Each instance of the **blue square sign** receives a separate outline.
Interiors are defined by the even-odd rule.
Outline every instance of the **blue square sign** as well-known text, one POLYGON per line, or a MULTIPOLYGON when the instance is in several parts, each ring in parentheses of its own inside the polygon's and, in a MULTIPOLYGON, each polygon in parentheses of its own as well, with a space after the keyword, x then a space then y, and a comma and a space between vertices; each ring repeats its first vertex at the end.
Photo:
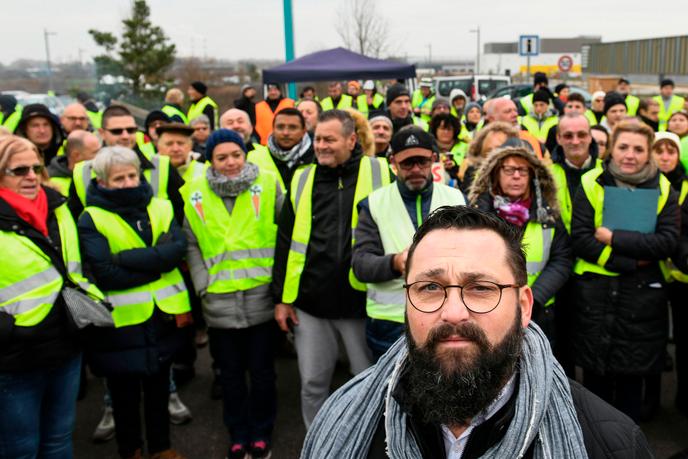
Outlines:
POLYGON ((519 38, 519 56, 535 56, 539 55, 540 51, 540 39, 538 35, 521 35, 519 38))

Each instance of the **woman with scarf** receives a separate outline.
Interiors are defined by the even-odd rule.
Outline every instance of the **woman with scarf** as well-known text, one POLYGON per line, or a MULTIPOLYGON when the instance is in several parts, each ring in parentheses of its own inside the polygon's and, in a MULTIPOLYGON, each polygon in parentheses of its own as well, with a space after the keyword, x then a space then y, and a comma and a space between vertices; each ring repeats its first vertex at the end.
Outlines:
POLYGON ((269 290, 277 231, 276 220, 283 198, 277 175, 246 161, 246 148, 240 135, 231 130, 221 129, 214 132, 207 141, 208 160, 212 163, 204 175, 186 184, 181 191, 185 205, 185 229, 189 242, 187 258, 196 292, 202 300, 204 316, 208 326, 210 349, 220 370, 219 380, 223 391, 224 419, 231 441, 227 457, 241 459, 250 454, 256 459, 268 457, 276 410, 276 394, 274 360, 274 304, 269 290), (250 378, 250 391, 246 383, 247 372, 250 378))
POLYGON ((569 278, 572 262, 569 237, 559 214, 556 185, 549 170, 526 147, 507 147, 494 150, 482 165, 469 191, 469 202, 474 207, 495 213, 515 227, 521 234, 522 243, 525 248, 528 270, 528 283, 533 290, 534 300, 532 317, 553 343, 554 339, 554 296, 569 278))
POLYGON ((660 264, 674 253, 679 237, 679 212, 676 193, 672 191, 670 181, 661 174, 651 155, 654 133, 648 126, 632 121, 622 121, 612 133, 608 156, 601 167, 582 175, 581 185, 574 199, 571 230, 572 245, 576 259, 574 266, 576 289, 573 335, 576 364, 583 368, 583 382, 586 387, 637 421, 640 417, 642 399, 643 377, 661 371, 664 366, 668 324, 667 294, 660 264), (630 211, 629 215, 648 214, 655 222, 642 221, 634 227, 625 226, 633 219, 627 217, 614 229, 605 226, 605 213, 614 209, 630 211), (645 191, 624 198, 619 189, 645 191), (644 195, 648 206, 634 208, 644 195), (641 230, 642 225, 652 229, 641 230))
POLYGON ((87 188, 87 206, 80 218, 78 225, 84 259, 96 283, 114 308, 112 314, 115 325, 114 329, 94 328, 87 336, 87 359, 94 374, 106 377, 111 396, 118 452, 122 458, 141 458, 143 445, 140 413, 142 391, 147 449, 152 459, 178 459, 183 457, 170 447, 168 400, 170 371, 173 357, 184 343, 184 327, 191 325, 189 297, 178 267, 186 252, 186 237, 175 220, 171 201, 154 198, 152 189, 146 181, 141 179, 139 158, 135 152, 125 147, 116 146, 101 149, 92 162, 96 176, 87 188))
POLYGON ((66 286, 79 287, 101 298, 101 294, 81 275, 81 261, 76 225, 60 193, 43 185, 48 179, 42 156, 30 141, 11 135, 0 137, 0 243, 6 256, 0 267, 0 414, 0 458, 37 457, 72 458, 72 439, 81 366, 81 354, 61 291, 66 286))

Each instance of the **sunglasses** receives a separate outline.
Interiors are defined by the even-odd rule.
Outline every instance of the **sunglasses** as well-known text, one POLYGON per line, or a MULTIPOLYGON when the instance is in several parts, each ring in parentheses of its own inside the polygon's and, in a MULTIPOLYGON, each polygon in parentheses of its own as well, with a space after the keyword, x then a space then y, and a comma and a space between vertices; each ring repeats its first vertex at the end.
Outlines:
POLYGON ((415 157, 408 158, 400 162, 399 161, 399 166, 404 170, 411 170, 414 166, 418 165, 422 168, 427 167, 432 164, 432 158, 426 157, 415 156, 415 157))
POLYGON ((31 170, 37 175, 41 174, 45 167, 39 164, 40 165, 26 166, 21 166, 11 169, 5 169, 5 174, 11 176, 27 176, 31 170))
POLYGON ((138 127, 128 127, 126 128, 120 128, 104 129, 107 131, 112 134, 117 136, 121 135, 125 130, 128 134, 132 135, 134 134, 138 131, 138 127))

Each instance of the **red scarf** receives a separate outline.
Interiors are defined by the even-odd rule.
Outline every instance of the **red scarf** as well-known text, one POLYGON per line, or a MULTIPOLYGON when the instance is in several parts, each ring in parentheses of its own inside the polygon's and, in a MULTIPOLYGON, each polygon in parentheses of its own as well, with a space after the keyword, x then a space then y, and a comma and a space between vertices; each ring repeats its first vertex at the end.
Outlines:
POLYGON ((48 207, 47 196, 43 188, 40 188, 37 197, 31 200, 6 188, 0 188, 0 198, 9 204, 17 214, 23 220, 47 237, 48 235, 47 221, 48 213, 48 207))

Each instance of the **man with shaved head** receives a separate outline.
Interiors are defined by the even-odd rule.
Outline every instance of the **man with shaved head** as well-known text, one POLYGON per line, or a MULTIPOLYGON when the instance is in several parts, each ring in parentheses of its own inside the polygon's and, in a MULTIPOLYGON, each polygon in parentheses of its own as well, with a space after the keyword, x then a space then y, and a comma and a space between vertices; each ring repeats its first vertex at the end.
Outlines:
POLYGON ((66 106, 60 118, 60 122, 66 134, 68 135, 74 131, 79 130, 87 130, 89 127, 89 118, 85 107, 80 103, 73 103, 66 106))
POLYGON ((75 165, 79 162, 93 159, 100 148, 100 141, 97 136, 84 130, 73 130, 69 135, 64 145, 64 155, 54 157, 48 167, 48 172, 51 178, 50 182, 57 187, 60 192, 66 197, 68 196, 72 180, 72 172, 75 165))
POLYGON ((541 159, 548 155, 544 146, 530 133, 519 125, 518 111, 516 105, 512 100, 505 98, 499 98, 491 100, 489 105, 485 106, 487 122, 501 121, 519 127, 520 130, 519 137, 530 145, 533 152, 541 159))
POLYGON ((254 149, 260 144, 256 143, 254 145, 252 140, 253 128, 249 115, 244 111, 236 108, 232 108, 224 112, 220 118, 220 122, 219 123, 221 128, 233 130, 241 135, 249 151, 254 149))

